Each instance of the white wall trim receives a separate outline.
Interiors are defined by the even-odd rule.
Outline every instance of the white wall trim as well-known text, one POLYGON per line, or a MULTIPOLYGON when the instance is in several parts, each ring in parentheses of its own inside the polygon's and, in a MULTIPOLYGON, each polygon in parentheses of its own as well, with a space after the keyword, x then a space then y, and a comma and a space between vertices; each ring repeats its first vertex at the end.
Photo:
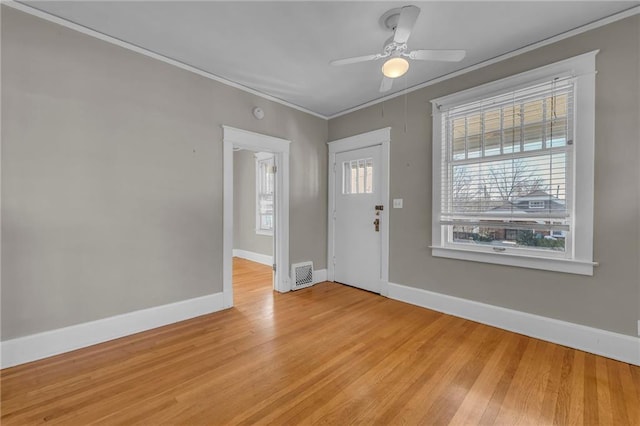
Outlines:
POLYGON ((511 58, 525 53, 560 41, 580 34, 609 24, 635 15, 640 13, 640 5, 621 12, 590 23, 574 29, 546 39, 495 57, 491 59, 474 64, 462 69, 433 79, 428 81, 392 94, 354 107, 326 117, 330 120, 354 112, 421 89, 459 76, 476 70, 511 58))
POLYGON ((543 340, 551 342, 636 365, 640 365, 640 338, 621 334, 586 326, 478 302, 393 283, 389 283, 389 298, 463 318, 543 340))
POLYGON ((233 152, 235 147, 252 151, 273 153, 277 170, 275 181, 276 186, 274 243, 275 245, 274 258, 277 265, 274 281, 275 290, 282 292, 287 292, 291 290, 290 278, 288 274, 289 266, 289 181, 290 167, 289 163, 290 141, 288 140, 243 130, 223 125, 223 273, 223 283, 224 307, 233 307, 232 263, 233 249, 233 208, 234 204, 233 199, 233 152))
POLYGON ((432 251, 432 256, 453 259, 518 267, 551 271, 583 275, 592 276, 594 266, 598 266, 597 262, 582 261, 570 259, 520 255, 512 253, 493 253, 477 250, 455 247, 444 247, 428 246, 432 251))
POLYGON ((273 264, 273 256, 254 252, 249 251, 240 249, 233 249, 233 257, 237 257, 249 260, 258 263, 270 266, 270 268, 273 264))
POLYGON ((96 344, 203 315, 223 310, 223 293, 215 293, 209 295, 127 313, 89 322, 8 340, 0 343, 2 358, 0 362, 1 369, 33 361, 96 344))
POLYGON ((328 246, 327 271, 327 280, 334 281, 335 233, 335 198, 336 154, 340 152, 381 145, 382 184, 381 193, 381 198, 385 207, 380 216, 381 250, 381 263, 380 294, 387 297, 388 291, 389 247, 389 218, 391 209, 389 203, 390 155, 391 127, 387 127, 368 132, 328 142, 329 157, 328 168, 328 233, 327 242, 328 246))
POLYGON ((225 142, 234 144, 234 147, 247 150, 265 153, 284 152, 289 152, 291 141, 277 137, 261 134, 245 130, 223 125, 224 137, 225 142))
POLYGON ((313 284, 321 283, 322 282, 327 281, 327 269, 321 269, 317 270, 313 270, 313 284))
POLYGON ((326 120, 326 116, 307 109, 232 81, 168 57, 94 30, 40 10, 26 4, 10 0, 2 0, 2 4, 53 23, 54 23, 92 37, 160 61, 220 83, 254 95, 259 97, 326 120))
POLYGON ((391 126, 351 136, 332 141, 327 142, 330 155, 332 153, 342 152, 378 145, 390 141, 391 126))

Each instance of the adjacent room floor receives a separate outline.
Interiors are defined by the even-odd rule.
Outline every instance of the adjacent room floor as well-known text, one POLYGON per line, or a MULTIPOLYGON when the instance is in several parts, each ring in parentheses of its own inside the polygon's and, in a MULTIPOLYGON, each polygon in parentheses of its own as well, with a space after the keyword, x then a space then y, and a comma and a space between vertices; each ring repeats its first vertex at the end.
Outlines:
POLYGON ((2 424, 55 423, 69 425, 133 423, 230 424, 272 423, 277 424, 372 424, 640 424, 640 368, 392 300, 339 284, 327 283, 283 295, 271 291, 271 268, 240 259, 234 259, 235 308, 2 371, 2 424))

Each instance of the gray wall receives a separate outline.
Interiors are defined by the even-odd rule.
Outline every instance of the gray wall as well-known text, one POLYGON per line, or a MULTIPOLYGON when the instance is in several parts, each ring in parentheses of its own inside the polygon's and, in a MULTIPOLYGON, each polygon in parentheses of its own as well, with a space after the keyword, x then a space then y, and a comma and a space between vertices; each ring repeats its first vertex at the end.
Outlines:
POLYGON ((250 151, 243 150, 234 152, 234 249, 239 249, 270 256, 273 255, 273 237, 268 235, 262 235, 256 234, 256 182, 255 153, 250 151))
POLYGON ((398 97, 329 121, 329 141, 392 125, 390 190, 391 198, 404 198, 404 210, 390 209, 390 281, 396 283, 636 336, 640 294, 640 190, 639 111, 640 15, 626 19, 413 92, 406 97, 407 107, 405 116, 405 97, 398 97), (432 158, 431 99, 432 99, 596 49, 601 49, 597 56, 595 194, 594 258, 601 264, 590 277, 431 257, 429 246, 431 241, 432 158))
POLYGON ((405 98, 399 97, 328 122, 22 13, 2 6, 2 246, 1 333, 4 340, 222 291, 222 124, 292 140, 291 153, 290 235, 291 263, 312 259, 317 270, 326 268, 326 141, 392 125, 391 172, 391 198, 404 198, 404 210, 391 210, 390 280, 394 282, 635 336, 640 296, 640 244, 639 53, 639 19, 638 15, 411 93, 405 98), (595 259, 601 263, 591 277, 491 265, 431 257, 431 124, 429 100, 598 48, 597 65, 595 259), (267 114, 259 122, 250 115, 253 106, 260 106, 267 114))
POLYGON ((222 291, 222 124, 291 140, 290 236, 291 263, 311 259, 318 268, 326 268, 326 121, 238 90, 144 56, 3 6, 2 11, 2 259, 1 335, 4 340, 222 291), (259 106, 266 112, 263 121, 255 120, 250 113, 253 106, 259 106))

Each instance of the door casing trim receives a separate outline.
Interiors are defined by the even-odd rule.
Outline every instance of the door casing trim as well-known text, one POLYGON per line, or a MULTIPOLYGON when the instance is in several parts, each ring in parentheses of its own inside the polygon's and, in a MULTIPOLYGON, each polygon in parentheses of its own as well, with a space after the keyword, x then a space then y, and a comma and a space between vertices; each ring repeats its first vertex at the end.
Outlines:
POLYGON ((388 296, 389 266, 389 218, 390 214, 389 195, 389 180, 391 127, 384 128, 328 142, 329 157, 328 190, 328 242, 327 277, 328 281, 334 281, 335 269, 335 202, 336 154, 357 149, 381 145, 381 198, 385 207, 381 214, 380 232, 381 236, 381 262, 380 295, 388 296))

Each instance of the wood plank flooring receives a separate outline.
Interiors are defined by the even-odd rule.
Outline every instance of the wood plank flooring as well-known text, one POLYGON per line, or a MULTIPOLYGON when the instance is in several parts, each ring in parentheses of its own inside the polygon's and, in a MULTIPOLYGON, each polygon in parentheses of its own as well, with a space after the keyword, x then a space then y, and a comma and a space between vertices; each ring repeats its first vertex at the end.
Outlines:
POLYGON ((234 259, 235 308, 1 371, 1 425, 20 425, 46 423, 69 425, 104 424, 333 424, 500 424, 505 425, 582 424, 640 425, 640 368, 568 348, 398 302, 339 284, 325 283, 287 294, 272 293, 270 268, 240 259, 234 259))

